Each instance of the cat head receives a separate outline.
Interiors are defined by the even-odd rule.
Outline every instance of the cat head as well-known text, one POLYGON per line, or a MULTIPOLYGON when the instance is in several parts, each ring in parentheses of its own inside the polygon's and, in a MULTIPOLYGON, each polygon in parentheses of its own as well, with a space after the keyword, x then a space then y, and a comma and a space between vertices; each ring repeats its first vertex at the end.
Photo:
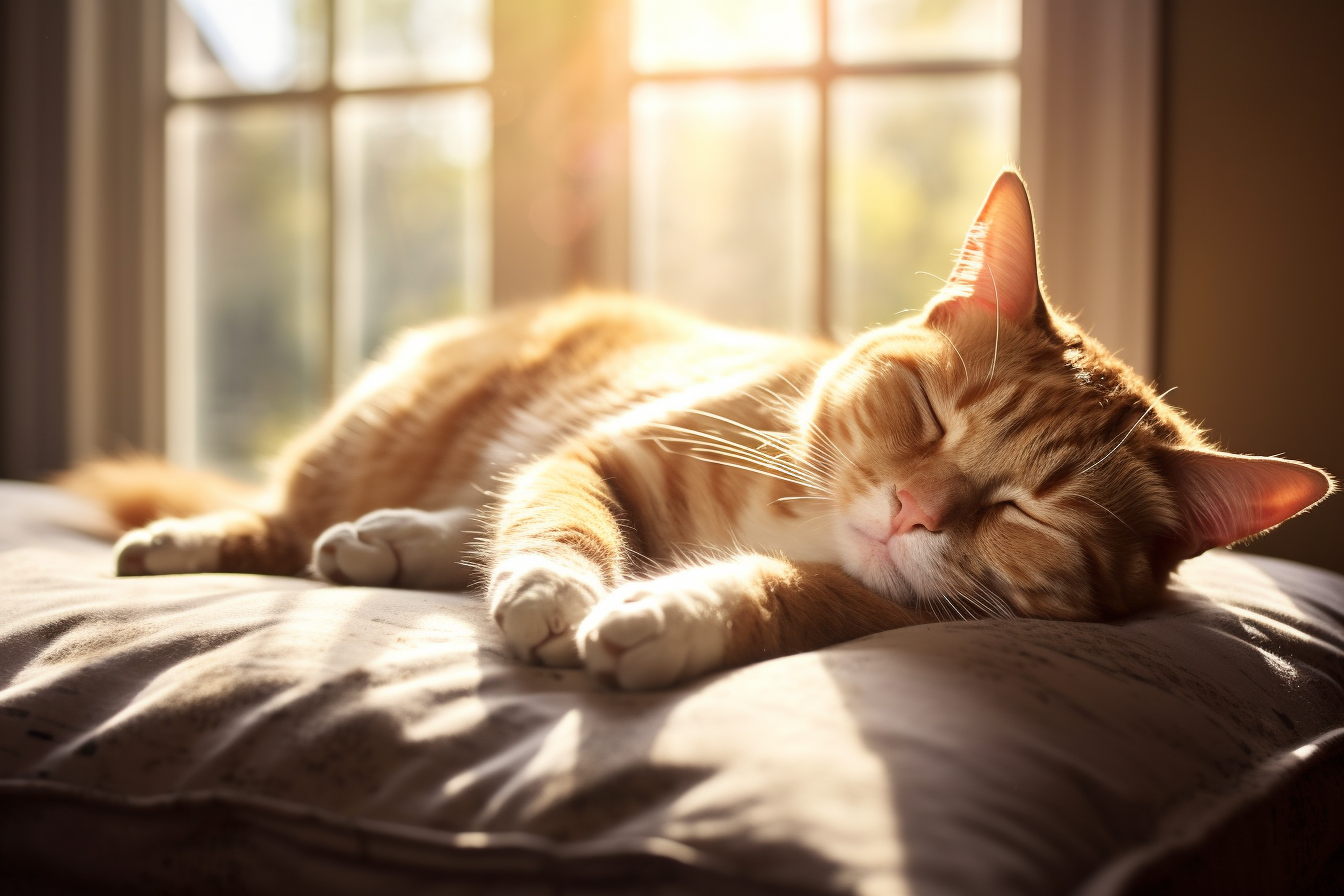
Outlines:
POLYGON ((1225 454, 1209 445, 1199 430, 1123 362, 1052 307, 1039 286, 1035 230, 1028 195, 1020 176, 1009 170, 997 179, 966 237, 951 277, 920 315, 861 335, 821 371, 799 428, 811 463, 827 468, 838 511, 832 519, 845 570, 873 589, 901 602, 957 606, 962 612, 1084 619, 1106 618, 1140 608, 1158 597, 1170 571, 1185 558, 1256 535, 1311 507, 1335 489, 1329 474, 1293 460, 1225 454))

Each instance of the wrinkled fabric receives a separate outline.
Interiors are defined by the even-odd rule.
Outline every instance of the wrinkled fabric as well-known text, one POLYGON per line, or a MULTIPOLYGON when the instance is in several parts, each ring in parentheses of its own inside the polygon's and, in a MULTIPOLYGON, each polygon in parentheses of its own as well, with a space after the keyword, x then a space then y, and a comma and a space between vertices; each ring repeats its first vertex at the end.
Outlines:
POLYGON ((299 881, 367 887, 414 879, 417 892, 496 890, 503 879, 521 893, 547 879, 670 881, 686 869, 688 888, 777 886, 827 894, 1120 893, 1137 867, 1195 841, 1326 753, 1335 756, 1344 719, 1344 578, 1298 565, 1218 551, 1185 564, 1173 584, 1171 605, 1115 625, 995 620, 919 626, 728 672, 661 693, 625 694, 605 690, 581 672, 527 667, 512 660, 477 599, 468 595, 329 586, 309 580, 233 575, 114 579, 109 546, 64 529, 91 512, 64 496, 33 485, 0 488, 0 841, 20 843, 34 868, 62 853, 33 831, 71 830, 105 846, 91 865, 101 877, 192 890, 205 868, 277 893, 299 881), (172 846, 175 863, 146 863, 172 846))

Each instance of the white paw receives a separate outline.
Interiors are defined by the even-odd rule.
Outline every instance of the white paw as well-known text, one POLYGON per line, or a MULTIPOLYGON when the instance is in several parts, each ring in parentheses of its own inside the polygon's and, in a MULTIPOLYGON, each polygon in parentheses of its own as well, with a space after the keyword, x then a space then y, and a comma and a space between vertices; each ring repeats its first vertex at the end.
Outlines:
POLYGON ((314 544, 312 566, 319 577, 334 584, 350 585, 461 589, 470 585, 469 569, 461 564, 470 535, 472 513, 467 507, 435 512, 407 508, 389 508, 370 512, 352 523, 341 523, 328 528, 314 544))
POLYGON ((216 527, 184 519, 162 519, 144 528, 133 530, 122 536, 114 546, 117 576, 159 575, 218 571, 223 532, 216 527))
POLYGON ((715 568, 698 568, 620 587, 598 605, 580 627, 578 639, 584 662, 590 672, 604 682, 628 691, 654 689, 685 681, 721 667, 731 623, 731 614, 743 589, 739 578, 715 568))
POLYGON ((487 595, 493 617, 502 630, 511 649, 521 660, 551 666, 578 667, 580 663, 575 637, 575 629, 606 591, 596 577, 575 571, 540 556, 522 555, 505 559, 494 569, 487 595))

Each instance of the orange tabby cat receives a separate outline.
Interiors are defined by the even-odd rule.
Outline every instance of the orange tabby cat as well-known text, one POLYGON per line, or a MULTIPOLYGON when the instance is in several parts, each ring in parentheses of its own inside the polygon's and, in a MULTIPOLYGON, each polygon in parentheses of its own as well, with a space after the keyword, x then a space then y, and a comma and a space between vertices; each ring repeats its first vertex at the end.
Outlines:
POLYGON ((1074 620, 1107 619, 1152 604, 1179 561, 1267 530, 1321 500, 1335 488, 1327 473, 1293 461, 1221 454, 1117 358, 1052 309, 1039 288, 1033 221, 1025 187, 1008 171, 997 180, 967 237, 950 280, 919 317, 868 332, 847 346, 734 330, 627 297, 583 297, 410 332, 287 452, 266 495, 254 501, 156 465, 103 462, 76 471, 66 484, 103 497, 128 525, 143 524, 157 498, 223 508, 202 515, 163 519, 124 535, 115 550, 121 575, 222 571, 297 574, 308 566, 331 583, 465 589, 480 564, 489 608, 517 656, 534 663, 578 666, 622 688, 660 687, 717 669, 826 645, 888 628, 959 617, 1011 615, 1074 620))

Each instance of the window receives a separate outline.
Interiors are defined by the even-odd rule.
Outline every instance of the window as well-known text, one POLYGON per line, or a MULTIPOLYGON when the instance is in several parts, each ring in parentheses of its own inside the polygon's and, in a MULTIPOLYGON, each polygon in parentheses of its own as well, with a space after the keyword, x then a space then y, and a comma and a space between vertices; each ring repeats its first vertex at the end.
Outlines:
POLYGON ((270 455, 352 377, 375 348, 397 329, 438 317, 483 309, 488 303, 490 98, 482 83, 492 70, 486 0, 275 0, 175 0, 168 4, 166 146, 169 451, 177 459, 246 473, 253 459, 270 455))
POLYGON ((1004 161, 1021 158, 1043 228, 1046 278, 1066 307, 1140 369, 1151 371, 1157 0, 610 0, 160 0, 112 12, 99 0, 75 0, 73 7, 72 221, 70 448, 73 458, 134 446, 244 474, 343 387, 371 349, 395 328, 424 319, 549 295, 583 284, 647 291, 740 323, 844 335, 918 306, 934 291, 990 178, 1004 161))
POLYGON ((634 0, 632 11, 632 279, 636 290, 691 306, 738 324, 848 335, 922 306, 951 268, 950 257, 993 177, 1017 152, 1020 4, 1010 0, 634 0))

